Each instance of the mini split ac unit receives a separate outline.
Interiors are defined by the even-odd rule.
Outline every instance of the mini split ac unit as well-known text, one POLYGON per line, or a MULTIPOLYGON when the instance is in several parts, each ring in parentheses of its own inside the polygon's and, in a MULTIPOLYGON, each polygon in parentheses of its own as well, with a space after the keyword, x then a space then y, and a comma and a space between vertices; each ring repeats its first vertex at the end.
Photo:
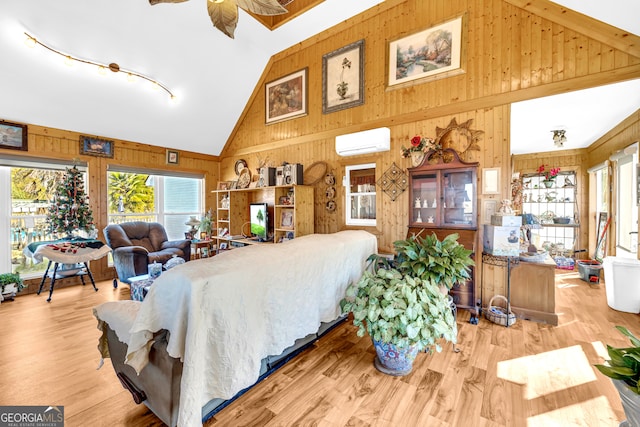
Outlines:
POLYGON ((360 132, 336 136, 336 151, 339 156, 349 156, 377 152, 390 151, 390 128, 378 128, 360 132))

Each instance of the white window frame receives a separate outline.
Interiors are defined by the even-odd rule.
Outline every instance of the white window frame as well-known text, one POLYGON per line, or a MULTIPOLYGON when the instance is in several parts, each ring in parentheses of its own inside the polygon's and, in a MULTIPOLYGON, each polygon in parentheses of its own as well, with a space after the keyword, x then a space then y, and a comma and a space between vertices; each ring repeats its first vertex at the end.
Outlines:
POLYGON ((377 163, 365 163, 367 164, 351 165, 345 166, 345 176, 343 184, 345 188, 345 224, 355 226, 369 226, 373 227, 377 226, 377 208, 378 203, 375 183, 372 191, 362 192, 351 192, 351 172, 357 170, 370 169, 374 169, 374 177, 376 174, 377 163), (352 210, 352 196, 373 196, 375 203, 372 204, 376 207, 374 210, 375 218, 371 219, 367 219, 353 218, 351 214, 352 210))

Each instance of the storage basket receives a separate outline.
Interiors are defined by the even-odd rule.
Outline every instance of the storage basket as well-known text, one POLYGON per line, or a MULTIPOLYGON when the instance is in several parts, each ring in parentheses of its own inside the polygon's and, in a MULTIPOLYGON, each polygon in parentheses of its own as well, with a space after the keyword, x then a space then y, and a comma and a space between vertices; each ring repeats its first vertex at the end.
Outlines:
POLYGON ((501 295, 494 295, 489 302, 489 306, 485 313, 485 317, 490 321, 497 324, 504 326, 510 326, 516 323, 516 317, 510 309, 507 316, 507 309, 497 306, 493 306, 493 303, 496 298, 504 300, 505 304, 508 306, 507 298, 501 295))

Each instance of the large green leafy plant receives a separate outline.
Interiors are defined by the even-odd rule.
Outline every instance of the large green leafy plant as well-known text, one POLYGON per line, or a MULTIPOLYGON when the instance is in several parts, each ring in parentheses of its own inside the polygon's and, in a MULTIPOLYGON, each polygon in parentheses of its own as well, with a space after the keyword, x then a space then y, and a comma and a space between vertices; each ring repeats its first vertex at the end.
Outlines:
POLYGON ((632 347, 622 348, 615 348, 607 345, 607 349, 610 360, 606 360, 607 365, 599 364, 594 365, 600 372, 609 377, 616 380, 621 380, 625 382, 633 392, 640 395, 640 340, 636 337, 626 328, 622 326, 615 326, 619 331, 630 339, 632 347))
POLYGON ((399 347, 417 346, 419 350, 442 351, 438 341, 442 338, 450 342, 456 342, 457 329, 448 296, 440 291, 441 285, 449 289, 455 284, 466 281, 469 277, 468 271, 473 262, 470 256, 471 252, 457 242, 458 234, 449 235, 440 242, 435 235, 424 238, 413 236, 408 239, 394 242, 397 253, 393 260, 374 254, 369 257, 370 267, 363 274, 357 283, 349 286, 345 297, 341 302, 342 313, 353 313, 353 322, 358 328, 358 337, 368 333, 373 340, 393 344, 399 347))

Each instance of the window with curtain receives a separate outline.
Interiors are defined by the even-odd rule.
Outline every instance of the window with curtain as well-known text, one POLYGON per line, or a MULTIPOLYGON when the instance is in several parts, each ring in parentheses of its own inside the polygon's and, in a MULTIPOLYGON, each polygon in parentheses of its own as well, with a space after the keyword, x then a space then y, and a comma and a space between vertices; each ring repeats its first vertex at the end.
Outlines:
POLYGON ((375 174, 376 166, 374 162, 368 164, 346 166, 345 170, 346 174, 346 207, 345 212, 347 225, 376 226, 376 197, 375 174))

